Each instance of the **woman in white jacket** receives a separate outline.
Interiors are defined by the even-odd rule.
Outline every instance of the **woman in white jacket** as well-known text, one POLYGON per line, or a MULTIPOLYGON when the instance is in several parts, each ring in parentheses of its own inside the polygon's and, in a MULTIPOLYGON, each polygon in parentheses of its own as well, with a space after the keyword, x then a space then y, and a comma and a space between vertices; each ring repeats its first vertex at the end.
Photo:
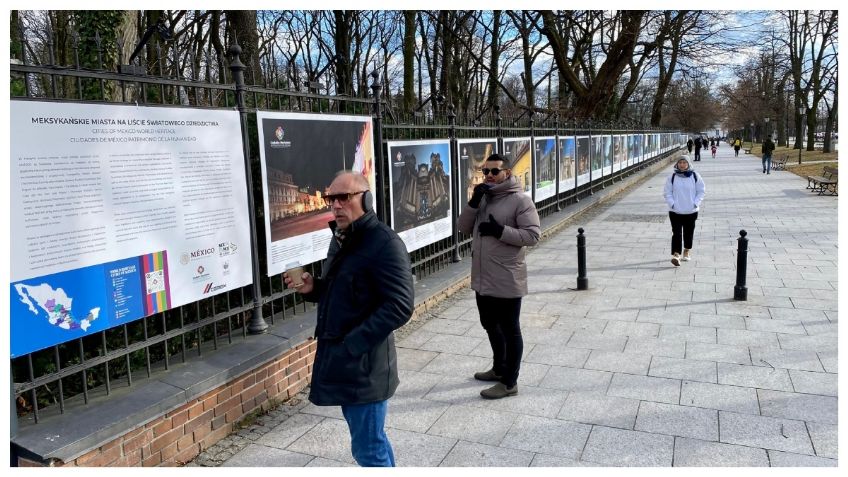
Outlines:
POLYGON ((676 266, 680 266, 681 261, 690 261, 694 231, 700 205, 705 195, 705 185, 702 177, 691 169, 687 159, 681 157, 675 165, 674 172, 666 181, 664 189, 664 197, 669 209, 669 215, 673 232, 671 245, 672 257, 671 262, 676 266))

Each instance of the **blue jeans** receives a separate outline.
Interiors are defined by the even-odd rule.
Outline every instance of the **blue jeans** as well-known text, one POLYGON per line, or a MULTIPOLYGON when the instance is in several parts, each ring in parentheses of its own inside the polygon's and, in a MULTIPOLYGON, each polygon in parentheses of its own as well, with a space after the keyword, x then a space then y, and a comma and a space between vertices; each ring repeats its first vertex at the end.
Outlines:
POLYGON ((763 170, 766 171, 770 172, 771 165, 771 161, 772 157, 770 153, 766 154, 764 154, 762 158, 763 170))
POLYGON ((384 425, 387 412, 387 400, 370 403, 341 406, 342 412, 348 424, 351 437, 351 451, 354 458, 361 467, 395 467, 395 461, 392 448, 384 429, 384 425))

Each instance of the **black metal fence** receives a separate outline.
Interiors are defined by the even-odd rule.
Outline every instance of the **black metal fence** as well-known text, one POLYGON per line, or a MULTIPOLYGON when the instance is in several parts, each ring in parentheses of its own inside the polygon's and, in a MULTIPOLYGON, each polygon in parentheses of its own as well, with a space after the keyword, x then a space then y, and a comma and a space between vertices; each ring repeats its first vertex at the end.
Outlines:
MULTIPOLYGON (((202 355, 262 328, 266 319, 272 324, 304 312, 310 307, 284 286, 281 275, 259 277, 266 268, 263 223, 261 170, 257 153, 256 110, 373 115, 378 185, 378 214, 386 221, 388 178, 383 157, 386 140, 449 138, 455 151, 457 138, 506 138, 522 136, 567 136, 630 133, 656 133, 660 130, 624 128, 573 122, 562 124, 556 115, 537 120, 533 113, 516 118, 501 118, 496 109, 484 117, 463 119, 460 125, 451 107, 435 107, 431 115, 413 114, 402 116, 386 108, 375 73, 371 98, 333 96, 245 85, 240 81, 238 51, 231 48, 233 80, 216 83, 143 75, 131 75, 96 69, 85 69, 78 65, 29 64, 26 56, 10 65, 12 99, 86 103, 133 103, 149 106, 229 109, 237 108, 242 112, 244 144, 253 186, 249 193, 256 205, 250 212, 256 216, 254 259, 258 264, 253 284, 26 355, 11 360, 12 391, 19 426, 34 424, 45 417, 111 394, 116 389, 167 370, 175 360, 184 363, 190 354, 202 355)), ((414 273, 420 278, 436 272, 470 253, 470 238, 454 231, 454 235, 410 253, 414 273)), ((651 163, 646 160, 562 193, 536 204, 541 216, 551 214, 651 163)), ((320 262, 308 266, 310 272, 320 274, 320 262)), ((458 199, 457 186, 452 186, 453 198, 458 199)))

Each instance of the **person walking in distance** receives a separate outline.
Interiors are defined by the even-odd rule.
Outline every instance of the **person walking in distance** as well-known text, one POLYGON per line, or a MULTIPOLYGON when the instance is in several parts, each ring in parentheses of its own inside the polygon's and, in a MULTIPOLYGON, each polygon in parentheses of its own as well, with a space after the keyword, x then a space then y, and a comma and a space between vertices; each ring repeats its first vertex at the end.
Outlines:
POLYGON ((522 297, 528 293, 524 246, 533 246, 540 240, 540 220, 532 199, 524 193, 520 182, 512 175, 508 160, 494 153, 486 159, 482 168, 485 181, 475 187, 472 197, 460 213, 458 225, 462 232, 473 235, 472 244, 471 286, 474 290, 481 323, 487 333, 493 352, 493 364, 491 369, 473 375, 478 380, 496 382, 492 387, 482 390, 480 395, 488 399, 498 399, 517 394, 517 383, 523 350, 523 341, 519 322, 522 297))
POLYGON ((694 142, 693 141, 690 136, 686 144, 688 153, 691 155, 694 142))
POLYGON ((690 168, 688 160, 681 157, 677 162, 671 175, 665 182, 663 195, 669 209, 669 215, 672 228, 671 250, 672 256, 671 263, 679 267, 682 261, 690 261, 693 244, 693 236, 700 205, 705 195, 705 185, 702 177, 690 168))
POLYGON ((772 158, 772 154, 775 149, 775 145, 772 140, 771 136, 767 136, 763 144, 762 149, 763 157, 762 155, 763 173, 770 174, 771 164, 772 158))
POLYGON ((737 136, 734 140, 733 143, 733 148, 735 152, 735 157, 738 157, 739 151, 741 147, 741 138, 737 136))
POLYGON ((717 142, 715 142, 711 147, 711 152, 712 158, 714 158, 716 157, 717 147, 717 142))
POLYGON ((694 162, 695 161, 700 161, 701 157, 700 158, 700 153, 701 149, 704 144, 700 136, 696 137, 694 144, 695 148, 694 162))
POLYGON ((318 302, 316 330, 317 348, 314 362, 309 400, 317 406, 340 406, 350 431, 352 455, 361 467, 395 467, 393 450, 384 429, 388 400, 394 393, 399 383, 393 331, 405 324, 411 317, 414 304, 414 294, 410 263, 405 244, 391 228, 379 221, 372 207, 368 181, 361 173, 342 171, 336 176, 324 197, 336 219, 328 224, 333 233, 321 278, 313 277, 308 273, 301 274, 302 284, 285 273, 284 278, 287 287, 296 289, 306 301, 318 302))

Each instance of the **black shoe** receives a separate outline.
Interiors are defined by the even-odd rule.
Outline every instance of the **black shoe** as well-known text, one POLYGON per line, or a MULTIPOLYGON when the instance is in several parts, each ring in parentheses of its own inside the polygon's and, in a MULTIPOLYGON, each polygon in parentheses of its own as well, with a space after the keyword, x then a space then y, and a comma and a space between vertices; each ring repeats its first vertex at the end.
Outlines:
POLYGON ((518 394, 517 384, 509 388, 502 383, 498 382, 493 386, 480 392, 482 397, 488 399, 499 399, 518 394))
POLYGON ((503 377, 496 375, 493 369, 491 369, 484 372, 478 372, 474 374, 474 379, 482 381, 499 381, 503 377))
POLYGON ((766 173, 765 169, 764 171, 763 169, 763 173, 766 173))

